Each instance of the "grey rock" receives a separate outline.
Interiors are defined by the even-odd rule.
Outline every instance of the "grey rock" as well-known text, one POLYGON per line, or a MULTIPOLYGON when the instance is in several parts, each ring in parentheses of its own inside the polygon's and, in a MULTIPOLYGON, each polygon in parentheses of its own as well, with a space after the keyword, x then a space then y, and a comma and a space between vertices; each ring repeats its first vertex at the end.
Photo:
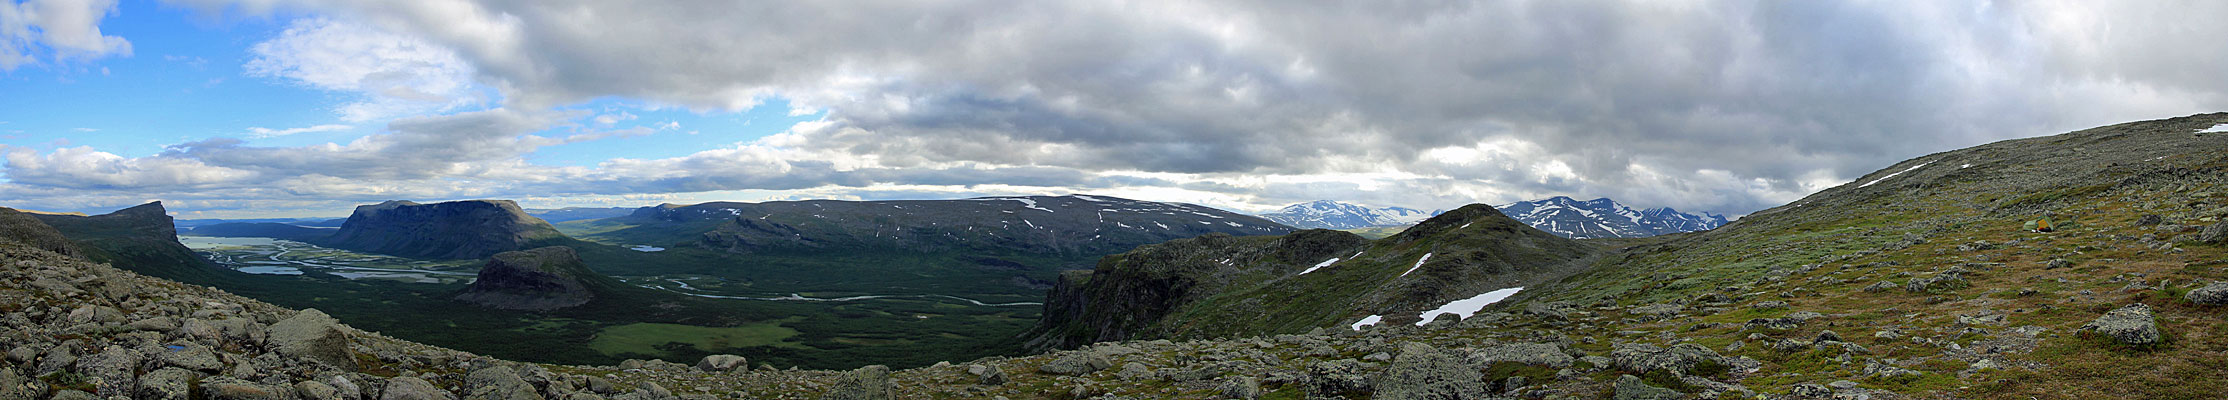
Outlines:
POLYGON ((293 398, 294 388, 288 386, 270 385, 247 381, 228 376, 217 376, 202 380, 199 386, 202 398, 214 400, 288 400, 293 398))
POLYGON ((403 376, 388 379, 381 392, 380 400, 456 400, 455 396, 421 379, 414 377, 403 376))
POLYGON ((467 375, 464 400, 539 400, 544 399, 534 388, 519 377, 516 371, 508 367, 496 366, 474 371, 467 375))
POLYGON ((138 354, 119 346, 106 346, 103 351, 84 357, 77 362, 76 369, 78 373, 93 378, 100 393, 128 393, 138 384, 135 378, 137 366, 143 358, 138 354))
POLYGON ((162 353, 157 354, 156 358, 164 364, 190 370, 212 373, 221 371, 225 366, 212 350, 199 344, 188 343, 175 345, 175 347, 165 347, 162 353))
POLYGON ((1125 364, 1117 371, 1116 376, 1121 379, 1130 380, 1144 379, 1155 375, 1149 367, 1142 363, 1136 362, 1130 362, 1125 364))
POLYGON ((54 400, 101 400, 99 397, 91 393, 77 390, 63 390, 56 393, 52 398, 54 400))
POLYGON ((1865 292, 1874 293, 1885 292, 1894 290, 1900 288, 1900 285, 1890 281, 1881 281, 1868 286, 1863 289, 1865 292))
POLYGON ((825 400, 886 400, 895 398, 895 388, 890 379, 890 371, 887 367, 879 365, 871 365, 844 373, 837 379, 832 388, 821 398, 825 400))
POLYGON ((1621 375, 1615 383, 1613 399, 1618 400, 1677 400, 1683 398, 1683 394, 1674 390, 1653 386, 1643 382, 1640 378, 1630 375, 1621 375))
POLYGON ((163 368, 141 375, 132 397, 136 399, 163 400, 181 400, 189 398, 191 382, 202 375, 185 369, 175 368, 163 368))
POLYGON ((1681 374, 1690 374, 1693 368, 1705 362, 1725 363, 1723 357, 1708 348, 1690 343, 1681 343, 1667 349, 1645 344, 1616 344, 1610 354, 1617 369, 1633 373, 1645 373, 1658 370, 1667 370, 1681 374))
POLYGON ((297 312, 294 316, 271 326, 269 330, 268 342, 281 354, 309 359, 333 367, 349 371, 356 370, 355 354, 349 347, 349 337, 335 319, 316 309, 305 309, 297 312))
POLYGON ((1307 388, 1308 394, 1315 397, 1343 397, 1368 393, 1372 386, 1370 379, 1365 373, 1370 364, 1348 359, 1322 361, 1311 365, 1307 372, 1313 384, 1307 388))
POLYGON ((159 316, 135 321, 127 325, 128 328, 143 331, 170 332, 179 329, 180 324, 176 319, 165 316, 159 316))
POLYGON ((1627 311, 1630 313, 1649 316, 1660 317, 1674 315, 1684 311, 1685 307, 1678 304, 1670 304, 1666 303, 1635 307, 1627 311))
POLYGON ((1482 399, 1488 396, 1481 383, 1482 375, 1477 369, 1457 357, 1420 343, 1406 343, 1401 346, 1400 354, 1393 359, 1391 366, 1372 384, 1374 391, 1373 399, 1482 399))
POLYGON ((2135 303, 2108 312, 2097 319, 2083 326, 2082 330, 2103 335, 2121 343, 2131 345, 2152 345, 2161 342, 2161 335, 2150 308, 2143 303, 2135 303))
POLYGON ((1039 372, 1058 375, 1082 375, 1092 373, 1112 367, 1112 361, 1108 358, 1095 352, 1083 351, 1073 351, 1066 353, 1039 367, 1039 372))
POLYGON ((2062 259, 2053 259, 2045 263, 2045 269, 2058 269, 2071 267, 2075 264, 2071 261, 2062 259))
POLYGON ((2228 242, 2228 220, 2223 220, 2205 227, 2198 237, 2196 241, 2212 244, 2218 244, 2228 242))
POLYGON ((298 398, 306 400, 340 400, 344 399, 339 390, 327 384, 315 381, 301 381, 294 385, 295 392, 298 398))
POLYGON ((1805 383, 1801 384, 1793 385, 1790 391, 1790 395, 1799 398, 1830 398, 1833 394, 1832 389, 1822 385, 1805 383))
POLYGON ((1515 362, 1533 365, 1542 365, 1560 369, 1570 367, 1575 361, 1561 344, 1553 343, 1511 343, 1476 351, 1469 356, 1470 361, 1484 366, 1496 362, 1515 362))
POLYGON ((993 365, 983 364, 976 364, 969 367, 970 373, 977 377, 977 382, 984 385, 1002 385, 1010 380, 1003 370, 993 365))
POLYGON ((738 355, 719 354, 706 356, 695 365, 698 369, 715 372, 733 370, 744 367, 748 365, 746 358, 738 355))
POLYGON ((1250 376, 1239 376, 1225 379, 1216 387, 1224 399, 1256 400, 1262 395, 1260 379, 1250 376))
POLYGON ((2193 303, 2204 305, 2228 305, 2228 282, 2216 282, 2200 288, 2192 290, 2183 297, 2193 303))
POLYGON ((1846 390, 1855 388, 1859 386, 1859 384, 1855 382, 1846 380, 1837 380, 1826 385, 1830 388, 1838 390, 1846 390))
POLYGON ((2163 222, 2163 218, 2155 214, 2146 214, 2138 218, 2135 224, 2137 226, 2152 226, 2157 225, 2163 222))

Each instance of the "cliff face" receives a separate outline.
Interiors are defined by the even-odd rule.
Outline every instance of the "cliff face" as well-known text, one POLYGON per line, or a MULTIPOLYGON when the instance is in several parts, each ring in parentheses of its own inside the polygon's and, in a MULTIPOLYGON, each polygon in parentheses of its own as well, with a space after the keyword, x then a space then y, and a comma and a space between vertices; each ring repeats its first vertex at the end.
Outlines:
POLYGON ((1414 322, 1421 311, 1486 292, 1544 281, 1575 271, 1598 250, 1530 227, 1482 205, 1472 205, 1439 215, 1388 239, 1372 241, 1341 231, 1309 230, 1279 237, 1238 238, 1214 235, 1147 246, 1103 259, 1091 273, 1066 273, 1046 301, 1044 317, 1028 339, 1032 349, 1067 348, 1099 341, 1168 338, 1204 338, 1304 332, 1312 328, 1332 326, 1370 315, 1380 315, 1390 323, 1414 322))
POLYGON ((494 255, 480 271, 477 279, 455 298, 461 301, 498 309, 544 311, 576 306, 587 303, 595 298, 595 288, 604 278, 588 269, 571 247, 553 246, 528 250, 504 252, 494 255))
POLYGON ((99 262, 107 262, 145 274, 165 278, 199 282, 224 272, 178 242, 172 219, 160 202, 153 202, 102 215, 86 216, 54 214, 27 214, 51 227, 73 242, 86 258, 99 262))
POLYGON ((318 243, 330 247, 409 257, 449 259, 476 259, 507 251, 524 249, 539 240, 561 237, 560 233, 546 222, 528 215, 513 202, 506 200, 469 200, 429 204, 421 204, 405 201, 390 201, 374 205, 359 206, 337 232, 318 243))

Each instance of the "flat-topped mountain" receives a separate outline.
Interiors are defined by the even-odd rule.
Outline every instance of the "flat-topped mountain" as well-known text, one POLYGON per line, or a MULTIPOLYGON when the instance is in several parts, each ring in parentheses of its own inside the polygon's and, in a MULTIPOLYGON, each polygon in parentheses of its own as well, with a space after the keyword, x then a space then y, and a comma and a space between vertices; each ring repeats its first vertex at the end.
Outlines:
POLYGON ((1433 217, 1393 237, 1372 241, 1341 231, 1309 230, 1278 237, 1240 238, 1216 235, 1146 246, 1103 259, 1095 270, 1067 272, 1046 300, 1045 314, 1030 338, 1033 348, 1067 348, 1096 341, 1241 336, 1299 332, 1372 316, 1391 323, 1416 321, 1422 311, 1494 290, 1542 282, 1583 268, 1598 249, 1531 228, 1484 205, 1471 205, 1433 217))
POLYGON ((274 222, 226 222, 193 227, 183 233, 193 236, 224 237, 264 237, 309 242, 320 241, 331 236, 337 231, 333 228, 320 228, 274 222))
POLYGON ((69 238, 92 261, 111 263, 153 276, 184 280, 205 279, 222 271, 178 242, 172 219, 159 201, 128 208, 106 214, 90 216, 34 213, 28 214, 69 238))
POLYGON ((329 237, 319 241, 321 245, 352 250, 411 257, 451 259, 476 259, 502 252, 529 248, 534 242, 564 237, 548 223, 527 214, 510 200, 467 200, 427 204, 404 201, 390 201, 372 205, 359 206, 343 225, 329 237))
POLYGON ((995 197, 956 200, 856 201, 819 200, 752 203, 726 202, 645 207, 627 217, 609 220, 634 226, 604 236, 631 238, 657 245, 700 246, 735 253, 813 252, 844 248, 872 248, 926 253, 977 250, 1058 255, 1095 255, 1116 253, 1145 244, 1212 233, 1240 235, 1284 234, 1292 229, 1264 219, 1192 204, 1151 202, 1101 196, 1063 196, 995 197))
POLYGON ((596 298, 598 290, 607 290, 620 284, 589 269, 571 247, 551 246, 527 250, 511 251, 495 254, 478 273, 477 279, 455 297, 461 301, 498 309, 543 311, 582 305, 596 298))
POLYGON ((1607 238, 1633 238, 1712 229, 1729 222, 1724 216, 1707 213, 1696 214, 1680 212, 1667 207, 1636 209, 1606 198, 1582 201, 1563 196, 1494 206, 1506 214, 1533 227, 1564 237, 1578 239, 1607 238))

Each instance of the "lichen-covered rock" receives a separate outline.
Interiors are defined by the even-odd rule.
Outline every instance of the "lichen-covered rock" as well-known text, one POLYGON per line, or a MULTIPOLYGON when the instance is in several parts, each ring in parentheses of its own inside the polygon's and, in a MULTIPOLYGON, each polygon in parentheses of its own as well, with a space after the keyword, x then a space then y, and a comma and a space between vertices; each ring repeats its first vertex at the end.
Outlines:
POLYGON ((1222 398, 1227 399, 1256 400, 1263 394, 1260 379, 1250 376, 1239 376, 1224 379, 1217 388, 1222 398))
POLYGON ((717 372, 734 370, 742 367, 747 366, 747 359, 741 356, 724 354, 708 355, 700 360, 695 366, 700 370, 717 372))
POLYGON ((1553 343, 1511 343, 1479 350, 1470 354, 1469 361, 1482 365, 1489 365, 1495 362, 1515 362, 1533 365, 1540 365, 1555 368, 1566 368, 1572 365, 1575 359, 1569 355, 1562 345, 1553 343))
POLYGON ((350 349, 348 334, 342 330, 337 320, 316 309, 303 309, 293 316, 270 327, 268 341, 278 353, 312 360, 333 367, 348 371, 355 371, 358 367, 355 362, 355 353, 350 349))
POLYGON ((1113 367, 1112 360, 1096 352, 1090 351, 1070 351, 1038 367, 1040 372, 1058 375, 1083 375, 1113 367))
POLYGON ((979 384, 986 385, 1002 385, 1010 380, 1008 376, 1001 369, 996 366, 987 364, 975 364, 968 367, 969 373, 976 377, 979 384))
POLYGON ((199 378, 200 374, 188 370, 177 368, 163 368, 141 375, 133 392, 132 398, 154 400, 181 400, 189 398, 192 380, 199 378))
POLYGON ((1666 370, 1682 374, 1691 374, 1695 367, 1707 362, 1723 364, 1725 360, 1722 356, 1705 347, 1690 343, 1681 343, 1667 349, 1645 344, 1616 344, 1610 355, 1617 369, 1633 373, 1645 373, 1658 370, 1666 370))
POLYGON ((1647 384, 1639 378, 1631 375, 1623 375, 1615 382, 1613 400, 1677 400, 1683 398, 1683 394, 1677 391, 1647 384))
POLYGON ((2193 303, 2204 305, 2228 305, 2228 282, 2216 282, 2200 288, 2192 290, 2183 297, 2193 303))
POLYGON ((886 400, 895 398, 895 388, 890 379, 890 369, 881 365, 871 365, 843 373, 822 399, 827 400, 886 400))
POLYGON ((1370 377, 1364 373, 1374 364, 1348 359, 1339 359, 1319 362, 1309 366, 1307 373, 1313 383, 1306 389, 1309 395, 1315 397, 1354 397, 1371 392, 1370 377))
POLYGON ((2102 335, 2123 344, 2141 346, 2160 343, 2162 336, 2157 326, 2151 310, 2146 304, 2135 303, 2108 312, 2095 320, 2083 326, 2081 330, 2102 335))
POLYGON ((388 379, 381 393, 380 400, 456 400, 455 396, 438 388, 430 383, 418 378, 405 376, 388 379))
POLYGON ((464 400, 542 400, 543 398, 534 388, 519 377, 515 370, 507 367, 497 366, 477 370, 467 375, 464 400))
POLYGON ((2217 244, 2228 242, 2228 220, 2224 220, 2208 226, 2202 230, 2197 240, 2204 243, 2217 244))
POLYGON ((214 400, 293 400, 294 389, 289 386, 269 385, 243 380, 229 376, 218 376, 205 379, 200 382, 199 386, 202 398, 214 400))
POLYGON ((1480 371, 1456 356, 1448 354, 1425 344, 1411 342, 1402 345, 1399 355, 1394 358, 1391 365, 1373 384, 1374 392, 1373 399, 1483 399, 1487 396, 1480 371))

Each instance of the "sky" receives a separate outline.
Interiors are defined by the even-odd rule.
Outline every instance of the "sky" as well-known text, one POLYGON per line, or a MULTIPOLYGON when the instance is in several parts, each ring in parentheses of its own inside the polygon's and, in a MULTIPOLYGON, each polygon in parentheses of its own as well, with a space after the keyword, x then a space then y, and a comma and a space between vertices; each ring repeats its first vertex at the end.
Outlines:
POLYGON ((1317 198, 1430 210, 1558 196, 1614 198, 1625 204, 1740 215, 1783 204, 1909 158, 1992 142, 2118 123, 2228 110, 2228 2, 1696 1, 1085 1, 621 2, 574 0, 0 0, 0 207, 99 213, 159 199, 180 218, 326 217, 381 200, 513 199, 534 208, 806 199, 923 199, 1083 193, 1263 212, 1317 198))

